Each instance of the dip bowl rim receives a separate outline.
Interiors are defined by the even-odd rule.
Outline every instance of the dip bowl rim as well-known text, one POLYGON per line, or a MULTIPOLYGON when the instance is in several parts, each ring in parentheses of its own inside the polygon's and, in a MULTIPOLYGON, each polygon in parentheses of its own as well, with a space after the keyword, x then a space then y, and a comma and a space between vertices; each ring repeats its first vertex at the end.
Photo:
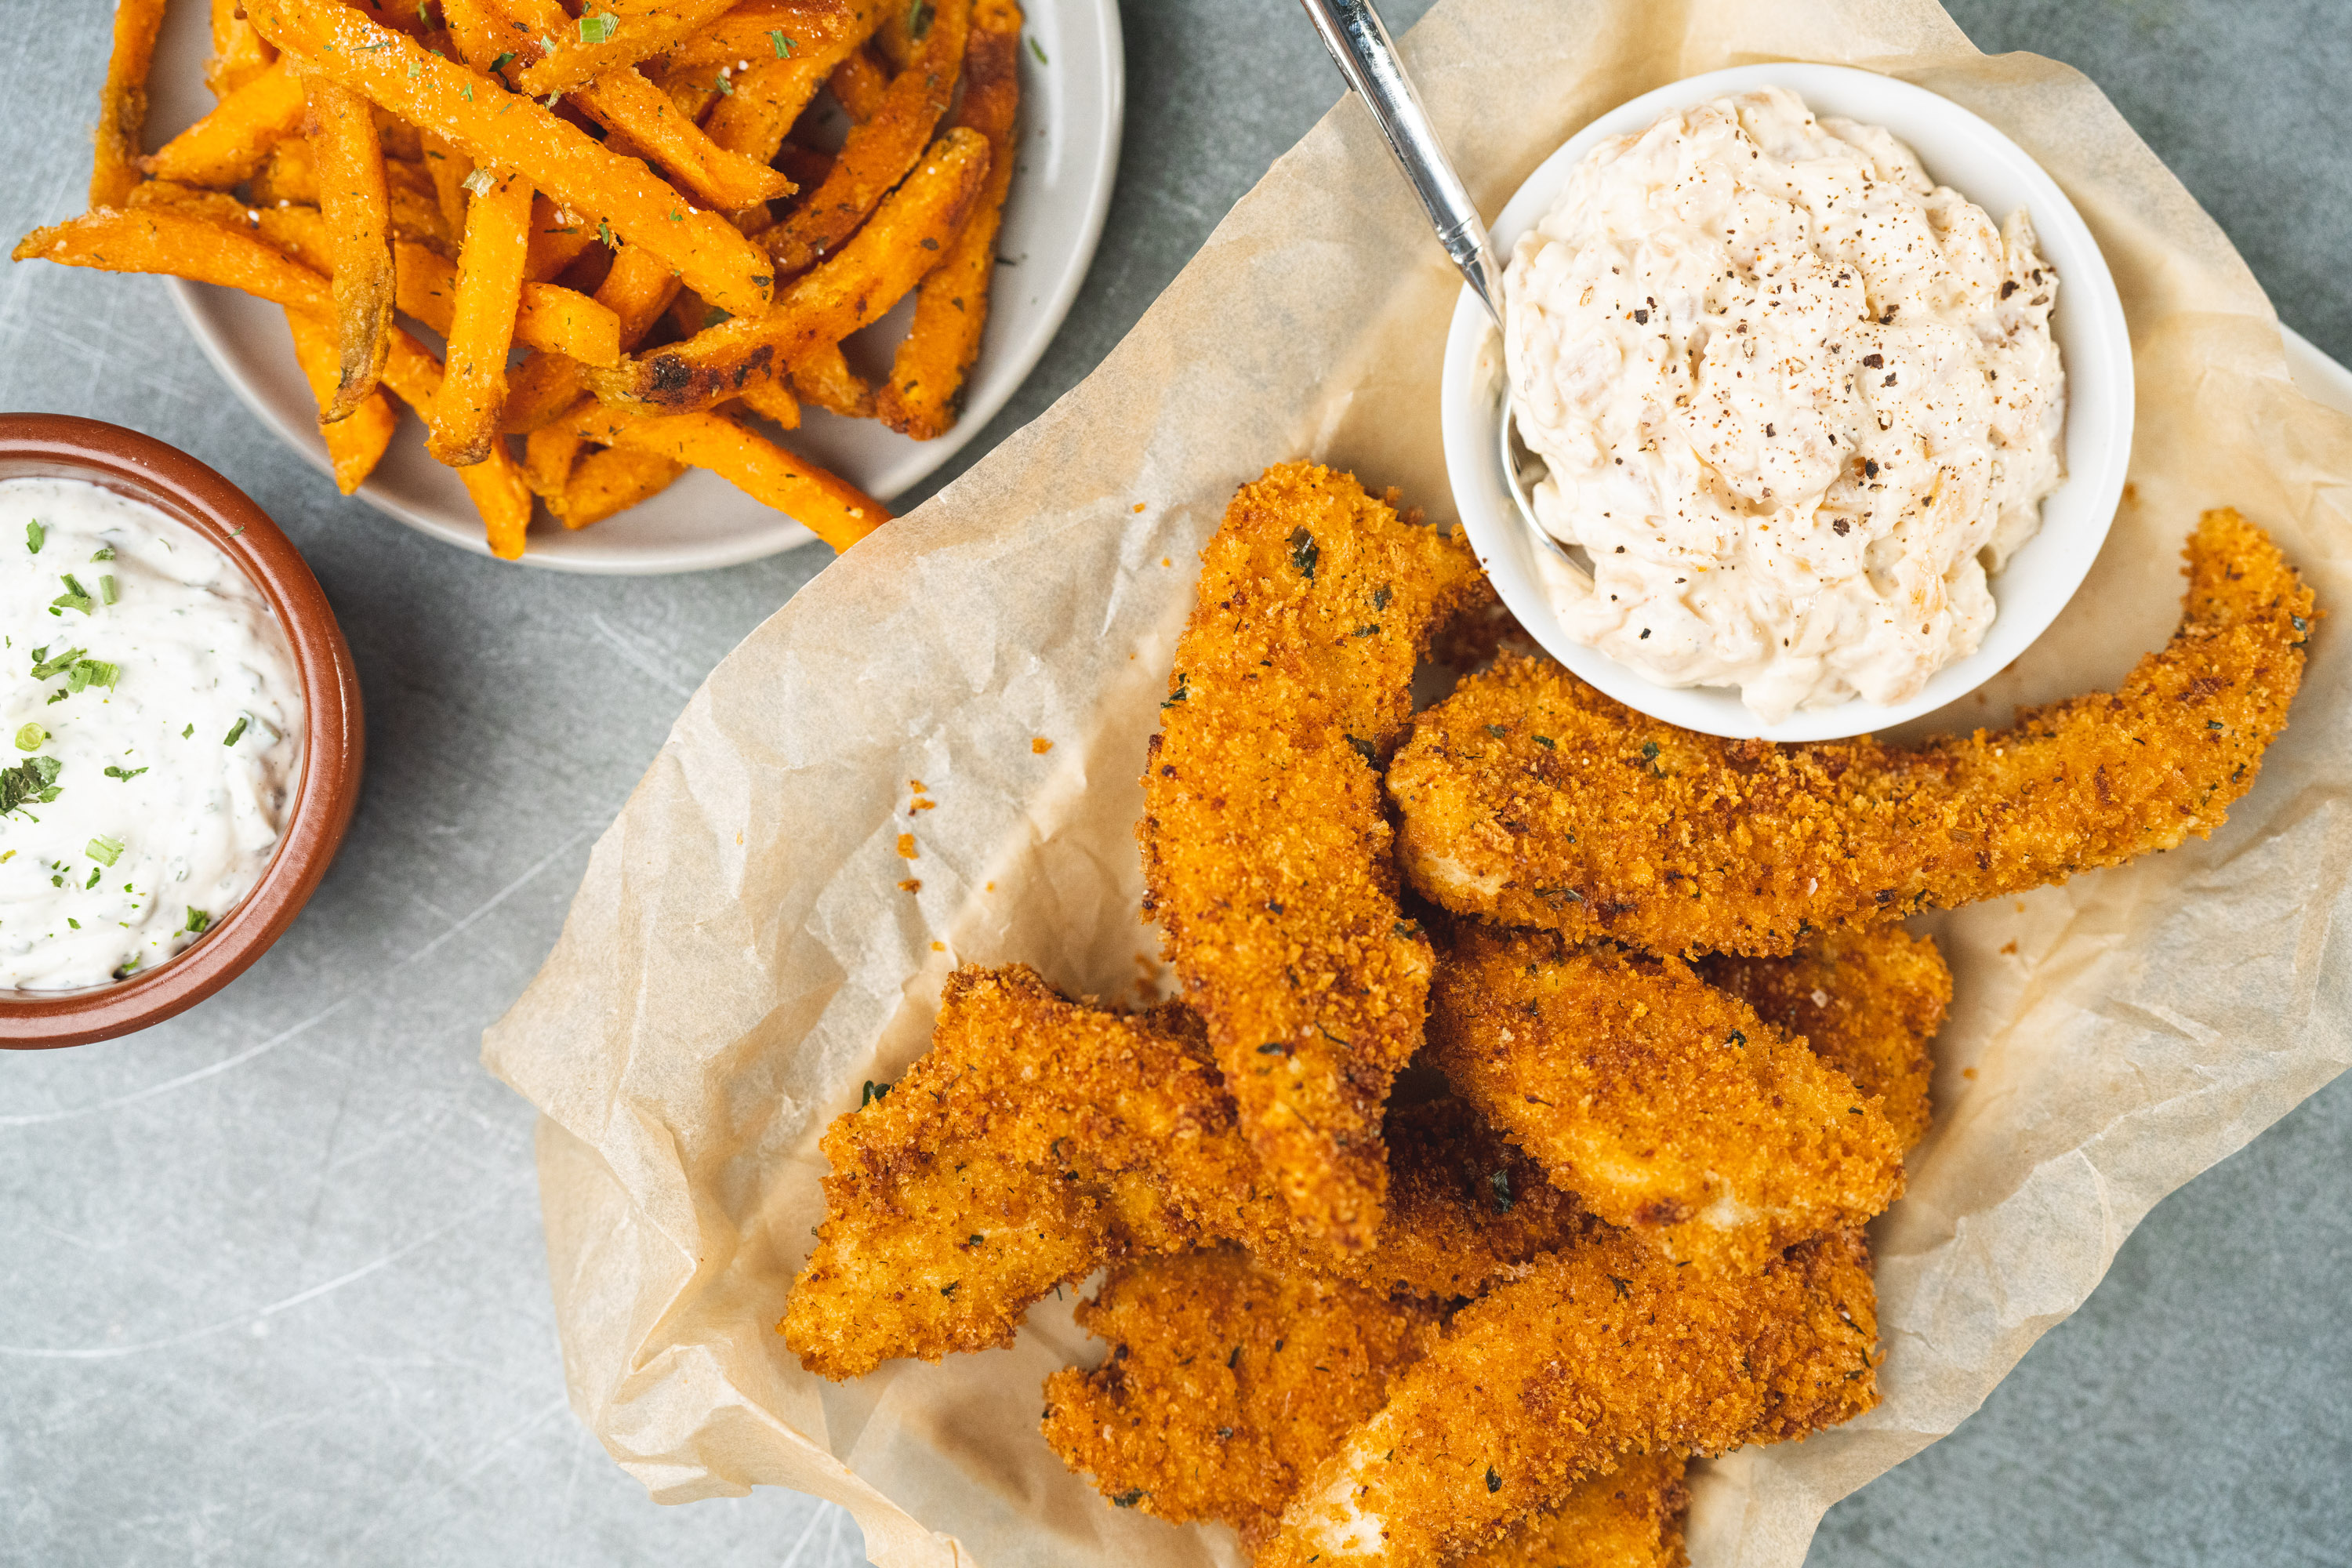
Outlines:
POLYGON ((51 413, 0 413, 0 479, 52 478, 81 479, 152 506, 197 532, 228 556, 262 595, 288 637, 305 705, 305 740, 301 774, 285 829, 262 875, 247 897, 184 951, 150 970, 100 986, 52 993, 0 988, 0 1049, 55 1048, 114 1038, 170 1018, 208 998, 249 967, 291 925, 323 878, 345 836, 360 791, 365 755, 362 696, 348 643, 316 577, 296 546, 259 506, 222 475, 187 453, 140 432, 94 419, 51 413))

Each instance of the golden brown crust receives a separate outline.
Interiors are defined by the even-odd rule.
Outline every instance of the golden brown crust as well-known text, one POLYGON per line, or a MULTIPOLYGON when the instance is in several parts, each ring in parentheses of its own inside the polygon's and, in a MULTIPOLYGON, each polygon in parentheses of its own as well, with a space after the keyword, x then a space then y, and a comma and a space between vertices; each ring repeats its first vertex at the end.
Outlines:
POLYGON ((1456 1315, 1441 1344, 1394 1380, 1387 1405, 1317 1469, 1294 1500, 1258 1568, 1435 1567, 1497 1542, 1520 1521, 1628 1452, 1717 1453, 1747 1443, 1791 1439, 1851 1418, 1874 1404, 1875 1314, 1867 1256, 1857 1235, 1831 1236, 1797 1248, 1757 1276, 1679 1269, 1636 1239, 1618 1232, 1565 1249, 1456 1315))
POLYGON ((1607 944, 1573 947, 1556 934, 1466 927, 1454 935, 1432 993, 1431 1056, 1470 1105, 1526 1150, 1601 1219, 1636 1230, 1675 1260, 1742 1270, 1757 1268, 1788 1247, 1829 1228, 1858 1226, 1885 1208, 1902 1190, 1902 1145, 1874 1100, 1864 1098, 1852 1080, 1731 994, 1706 984, 1681 960, 1628 953, 1607 944))
POLYGON ((1953 994, 1950 972, 1933 941, 1887 926, 1866 930, 1824 933, 1786 958, 1706 957, 1696 967, 1706 982, 1748 1002, 1765 1020, 1802 1039, 1822 1058, 1852 1079, 1864 1095, 1876 1097, 1906 1154, 1924 1137, 1931 1118, 1930 1089, 1934 1065, 1928 1046, 1944 1022, 1953 994))
POLYGON ((1496 1544, 1461 1558, 1455 1568, 1688 1568, 1684 1537, 1689 1494, 1683 1481, 1687 1462, 1679 1454, 1628 1457, 1616 1469, 1578 1481, 1556 1508, 1534 1513, 1496 1544))
POLYGON ((1939 738, 1903 750, 1869 740, 1790 746, 1727 741, 1677 730, 1619 706, 1550 664, 1507 657, 1422 717, 1386 779, 1401 814, 1400 855, 1415 888, 1455 911, 1671 952, 1788 953, 1814 931, 1884 924, 1913 911, 2024 890, 2210 834, 2256 778, 2266 746, 2283 729, 2303 670, 2313 596, 2264 534, 2231 510, 2208 512, 2187 546, 2190 582, 2182 625, 2167 648, 2145 658, 2119 689, 2021 711, 2011 730, 1939 738))
POLYGON ((1145 777, 1146 813, 1140 826, 1149 912, 1160 921, 1188 1001, 1202 1015, 1250 1137, 1293 1211, 1314 1235, 1352 1249, 1370 1246, 1381 1219, 1385 1174, 1378 1129, 1391 1081, 1419 1045, 1430 963, 1428 942, 1402 915, 1376 769, 1409 721, 1412 674, 1435 627, 1486 591, 1466 545, 1405 520, 1349 477, 1312 464, 1287 464, 1240 489, 1205 552, 1197 606, 1182 638, 1145 777))

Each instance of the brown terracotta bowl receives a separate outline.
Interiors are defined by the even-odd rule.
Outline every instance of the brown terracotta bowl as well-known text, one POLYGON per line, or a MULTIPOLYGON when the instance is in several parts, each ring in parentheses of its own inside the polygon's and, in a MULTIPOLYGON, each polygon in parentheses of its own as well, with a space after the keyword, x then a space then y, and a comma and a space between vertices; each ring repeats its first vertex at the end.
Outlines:
POLYGON ((317 580, 291 542, 252 500, 212 468, 149 437, 101 422, 48 414, 0 414, 0 479, 61 478, 88 480, 153 506, 202 534, 233 560, 265 596, 288 635, 302 687, 307 722, 304 761, 289 826, 267 869, 245 900, 179 955, 125 981, 71 992, 0 991, 0 1048, 53 1048, 115 1037, 164 1020, 204 1000, 242 973, 287 930, 320 881, 340 846, 359 795, 363 754, 362 700, 348 647, 317 580))

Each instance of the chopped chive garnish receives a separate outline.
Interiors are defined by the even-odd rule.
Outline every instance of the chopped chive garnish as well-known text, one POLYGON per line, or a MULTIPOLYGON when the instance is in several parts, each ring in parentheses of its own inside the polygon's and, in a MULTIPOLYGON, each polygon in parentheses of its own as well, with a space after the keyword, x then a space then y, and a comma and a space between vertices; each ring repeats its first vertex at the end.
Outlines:
POLYGON ((32 679, 46 679, 68 668, 84 657, 86 650, 77 647, 68 649, 52 658, 42 658, 47 648, 37 648, 33 651, 37 660, 32 669, 32 679))
POLYGON ((110 764, 104 771, 105 775, 127 782, 150 770, 145 767, 125 770, 117 765, 110 764))
POLYGON ((184 729, 183 735, 184 740, 184 739, 193 737, 194 727, 192 722, 184 729))
POLYGON ((43 547, 46 536, 43 525, 37 520, 29 521, 26 526, 26 537, 29 552, 38 553, 43 547))
POLYGON ((238 741, 247 727, 248 720, 247 716, 241 715, 226 733, 223 744, 233 747, 238 741))
POLYGON ((488 195, 496 184, 496 176, 488 168, 477 168, 462 184, 464 189, 475 196, 480 197, 488 195))
POLYGON ((789 58, 793 55, 795 46, 794 41, 789 37, 781 30, 772 30, 769 35, 774 52, 775 58, 789 58))
POLYGON ((90 558, 92 563, 110 561, 115 558, 115 552, 110 546, 101 546, 90 558))
POLYGON ((27 752, 37 751, 48 738, 49 732, 41 724, 29 722, 19 728, 15 736, 15 742, 18 750, 27 752))
POLYGON ((1050 63, 1045 53, 1034 36, 1029 38, 1030 47, 1034 54, 1041 65, 1046 65, 1050 63))
POLYGON ((935 14, 933 6, 926 0, 910 0, 908 15, 908 28, 909 36, 915 40, 920 41, 927 36, 935 14))
POLYGON ((119 681, 120 671, 118 666, 110 662, 82 658, 74 664, 68 675, 68 691, 79 692, 94 685, 112 689, 119 681))
POLYGON ((723 96, 732 96, 735 90, 727 75, 722 71, 714 80, 714 88, 723 96))
POLYGON ((618 23, 613 16, 583 16, 578 20, 580 41, 584 44, 598 44, 607 41, 612 36, 618 23))
POLYGON ((211 918, 208 913, 190 906, 186 910, 186 919, 184 930, 189 932, 200 933, 209 928, 211 918))
MULTIPOLYGON (((101 836, 89 840, 85 851, 93 859, 106 866, 111 866, 117 862, 125 847, 123 843, 110 837, 101 836)), ((97 879, 94 871, 91 880, 93 886, 97 879)))
POLYGON ((608 248, 618 249, 617 241, 608 221, 600 219, 598 228, 599 237, 608 248))
POLYGON ((116 579, 110 574, 101 575, 100 586, 100 596, 102 603, 110 605, 119 602, 119 593, 116 579))
POLYGON ((493 73, 501 72, 515 58, 515 53, 511 50, 501 52, 493 61, 490 68, 493 73))

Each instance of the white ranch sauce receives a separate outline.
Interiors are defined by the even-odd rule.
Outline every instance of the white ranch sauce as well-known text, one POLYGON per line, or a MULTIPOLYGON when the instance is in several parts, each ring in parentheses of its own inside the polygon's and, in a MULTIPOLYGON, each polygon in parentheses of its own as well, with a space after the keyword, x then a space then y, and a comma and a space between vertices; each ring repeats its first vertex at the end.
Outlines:
POLYGON ((179 952, 245 899, 266 868, 286 826, 299 776, 304 731, 300 689, 288 639, 257 589, 219 549, 154 508, 84 481, 32 478, 0 481, 0 768, 14 771, 16 797, 46 777, 55 798, 26 800, 0 818, 0 989, 71 991, 152 968, 179 952), (89 607, 55 603, 72 594, 71 576, 89 607))
POLYGON ((1550 468, 1533 498, 1546 531, 1589 555, 1593 573, 1547 572, 1567 634, 1665 686, 1734 685, 1766 722, 1853 698, 1890 704, 1915 696, 1937 669, 1976 650, 1996 610, 1985 579, 2039 529, 2041 500, 2063 479, 2063 369, 2048 325, 2057 284, 2022 211, 1998 230, 1985 211, 1928 178, 1915 154, 1885 129, 1813 116, 1796 94, 1772 87, 1669 115, 1638 135, 1607 140, 1577 167, 1554 209, 1517 246, 1506 276, 1507 352, 1520 435, 1550 468))

